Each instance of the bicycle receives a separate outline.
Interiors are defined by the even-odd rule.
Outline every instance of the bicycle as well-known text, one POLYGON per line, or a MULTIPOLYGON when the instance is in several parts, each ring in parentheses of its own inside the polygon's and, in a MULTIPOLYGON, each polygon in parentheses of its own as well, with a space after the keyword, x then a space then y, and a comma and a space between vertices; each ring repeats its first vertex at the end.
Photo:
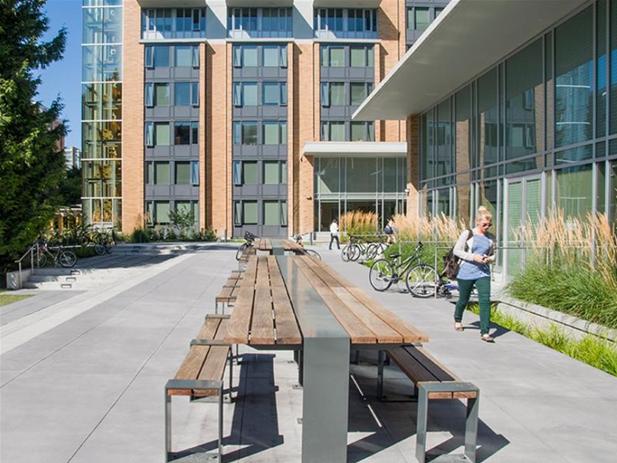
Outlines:
POLYGON ((308 249, 304 247, 302 235, 299 234, 294 237, 295 242, 300 246, 302 247, 305 254, 315 258, 319 260, 321 260, 321 255, 316 251, 312 249, 308 249))
POLYGON ((245 242, 241 244, 236 253, 236 260, 239 261, 241 257, 248 248, 253 246, 254 242, 258 237, 252 233, 247 231, 246 233, 245 231, 244 238, 245 242))
POLYGON ((401 254, 394 254, 388 257, 376 260, 372 265, 369 274, 369 281, 372 287, 378 291, 384 291, 391 287, 391 285, 397 283, 404 278, 408 290, 414 297, 426 298, 434 296, 439 284, 440 279, 438 274, 434 267, 421 261, 421 251, 424 245, 419 241, 414 251, 409 257, 401 260, 401 254))
POLYGON ((367 243, 358 237, 350 236, 350 242, 344 246, 341 252, 341 257, 343 261, 357 261, 360 257, 364 257, 365 260, 373 259, 384 252, 388 245, 381 241, 367 243))
POLYGON ((77 261, 77 257, 74 252, 63 248, 61 246, 53 247, 48 246, 47 240, 37 243, 37 261, 39 267, 44 267, 52 261, 55 267, 59 265, 65 268, 70 268, 74 267, 77 261))
POLYGON ((111 250, 115 245, 114 233, 112 229, 111 232, 112 233, 99 231, 98 230, 93 232, 91 237, 91 242, 94 243, 94 247, 96 254, 100 256, 106 254, 111 254, 111 250))

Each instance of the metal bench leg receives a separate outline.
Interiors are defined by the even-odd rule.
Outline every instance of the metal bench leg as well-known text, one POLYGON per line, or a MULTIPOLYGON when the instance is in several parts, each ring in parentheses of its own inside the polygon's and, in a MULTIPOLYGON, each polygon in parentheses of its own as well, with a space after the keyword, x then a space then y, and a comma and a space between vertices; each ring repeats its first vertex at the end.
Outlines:
POLYGON ((477 392, 477 398, 473 398, 467 399, 467 404, 465 434, 465 455, 471 463, 476 463, 476 451, 478 427, 479 401, 479 392, 477 392))
POLYGON ((165 394, 165 462, 169 461, 169 455, 171 451, 171 397, 168 393, 166 388, 164 392, 165 394))
POLYGON ((383 397, 383 393, 384 371, 384 362, 385 352, 382 350, 378 350, 378 369, 377 392, 377 396, 380 401, 383 397))
POLYGON ((416 457, 419 463, 425 463, 426 451, 427 426, 428 404, 428 393, 426 389, 420 385, 418 392, 417 420, 416 431, 416 457))
POLYGON ((231 348, 230 348, 228 357, 229 365, 229 401, 232 402, 233 400, 232 394, 233 386, 233 352, 231 348))
POLYGON ((218 434, 218 463, 222 463, 223 453, 223 414, 224 410, 223 409, 223 383, 221 382, 219 393, 219 399, 218 434))

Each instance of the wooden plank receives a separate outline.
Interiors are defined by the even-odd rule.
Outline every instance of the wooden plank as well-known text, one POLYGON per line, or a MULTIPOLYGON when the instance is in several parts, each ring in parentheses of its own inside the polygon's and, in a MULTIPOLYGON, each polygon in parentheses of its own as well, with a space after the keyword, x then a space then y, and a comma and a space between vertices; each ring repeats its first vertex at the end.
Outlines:
POLYGON ((303 273, 311 285, 317 292, 329 308, 333 315, 345 330, 349 336, 352 343, 359 344, 373 344, 377 342, 375 335, 365 326, 334 293, 317 275, 306 263, 306 257, 302 256, 295 256, 291 258, 294 263, 303 273))
POLYGON ((249 330, 251 323, 254 295, 255 290, 254 286, 248 286, 242 285, 238 292, 234 307, 228 322, 228 332, 225 341, 231 344, 247 344, 249 339, 249 330))
POLYGON ((399 344, 403 342, 403 337, 395 330, 370 310, 360 301, 329 274, 322 271, 320 266, 316 265, 315 260, 309 257, 303 257, 304 261, 314 272, 339 298, 360 321, 375 335, 378 343, 399 344))
POLYGON ((389 357, 398 365, 402 372, 406 375, 416 384, 423 381, 435 381, 436 379, 423 365, 402 348, 396 348, 388 350, 389 357))
POLYGON ((207 318, 201 328, 197 335, 197 339, 213 339, 217 332, 221 322, 221 319, 213 318, 207 318))
MULTIPOLYGON (((224 374, 226 362, 227 361, 230 348, 229 346, 211 346, 207 357, 203 367, 198 377, 199 380, 222 380, 224 374)), ((194 395, 201 397, 216 395, 219 393, 218 389, 194 389, 194 395)))
MULTIPOLYGON (((196 380, 211 346, 191 346, 189 352, 184 359, 175 376, 175 379, 182 380, 196 380)), ((190 389, 168 389, 168 395, 192 395, 192 390, 190 389)))
POLYGON ((269 280, 267 260, 267 256, 259 256, 257 262, 257 272, 255 286, 256 288, 263 287, 269 288, 270 285, 269 280))
POLYGON ((298 345, 302 343, 302 337, 294 311, 275 257, 270 255, 267 260, 269 271, 273 306, 275 329, 276 343, 287 345, 298 345))
POLYGON ((250 343, 256 345, 267 345, 275 343, 273 314, 272 307, 272 300, 269 286, 256 286, 254 305, 253 316, 250 337, 250 343))
POLYGON ((427 351, 421 348, 417 348, 413 346, 407 346, 403 348, 419 362, 439 381, 461 381, 454 373, 450 371, 436 359, 427 351))
POLYGON ((429 340, 428 336, 418 329, 398 317, 371 298, 367 296, 365 292, 351 284, 336 272, 329 266, 323 262, 313 259, 312 262, 320 268, 324 272, 328 274, 338 281, 338 284, 345 288, 352 294, 371 311, 380 318, 393 329, 399 333, 403 338, 403 342, 411 344, 415 343, 428 342, 429 340))

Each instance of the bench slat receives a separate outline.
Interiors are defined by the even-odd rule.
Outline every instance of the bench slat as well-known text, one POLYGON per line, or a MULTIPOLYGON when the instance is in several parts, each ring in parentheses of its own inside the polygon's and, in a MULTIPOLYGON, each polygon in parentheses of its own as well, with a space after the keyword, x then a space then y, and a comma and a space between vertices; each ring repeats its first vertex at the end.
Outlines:
POLYGON ((269 256, 267 261, 269 270, 271 286, 273 309, 275 315, 276 331, 276 342, 279 344, 301 344, 302 338, 294 312, 277 262, 275 256, 269 256))
POLYGON ((316 273, 307 265, 303 256, 298 256, 293 259, 293 261, 307 278, 313 287, 324 301, 334 316, 347 332, 350 337, 352 343, 361 344, 372 344, 377 342, 375 335, 357 318, 322 280, 318 278, 316 273))
POLYGON ((461 381, 458 377, 435 359, 429 352, 424 349, 411 346, 407 346, 403 348, 407 353, 418 361, 422 363, 427 370, 440 381, 461 381))
POLYGON ((275 340, 274 335, 274 326, 272 308, 272 300, 269 286, 257 286, 255 293, 252 324, 251 329, 251 344, 274 344, 275 340))
POLYGON ((207 318, 206 319, 199 332, 197 336, 198 339, 213 339, 217 332, 221 323, 221 318, 207 318))
POLYGON ((404 374, 416 384, 419 382, 430 381, 436 381, 436 378, 415 358, 411 356, 402 348, 388 349, 388 354, 391 359, 394 360, 404 374))
POLYGON ((303 259, 307 265, 313 269, 314 273, 322 279, 326 285, 330 287, 339 298, 349 309, 376 337, 378 343, 403 343, 403 337, 395 330, 370 310, 350 292, 328 273, 320 271, 320 266, 316 265, 315 260, 309 257, 304 257, 303 259))
POLYGON ((339 284, 345 288, 361 302, 371 311, 402 336, 404 343, 429 342, 428 336, 387 310, 380 304, 369 297, 360 289, 353 285, 336 272, 330 267, 324 263, 313 259, 312 262, 318 266, 323 272, 328 274, 338 281, 339 284))
MULTIPOLYGON (((206 380, 211 379, 222 380, 230 348, 229 346, 210 346, 210 350, 202 369, 198 378, 200 380, 206 380)), ((220 392, 216 389, 194 389, 192 393, 196 396, 201 397, 216 395, 220 392)))

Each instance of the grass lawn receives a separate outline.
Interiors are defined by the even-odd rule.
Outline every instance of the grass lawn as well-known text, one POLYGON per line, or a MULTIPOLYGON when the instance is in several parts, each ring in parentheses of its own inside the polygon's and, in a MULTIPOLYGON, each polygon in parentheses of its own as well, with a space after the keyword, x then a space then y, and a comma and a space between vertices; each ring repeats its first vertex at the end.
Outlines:
POLYGON ((6 305, 15 302, 31 297, 31 295, 13 295, 4 290, 0 290, 0 306, 6 305))

